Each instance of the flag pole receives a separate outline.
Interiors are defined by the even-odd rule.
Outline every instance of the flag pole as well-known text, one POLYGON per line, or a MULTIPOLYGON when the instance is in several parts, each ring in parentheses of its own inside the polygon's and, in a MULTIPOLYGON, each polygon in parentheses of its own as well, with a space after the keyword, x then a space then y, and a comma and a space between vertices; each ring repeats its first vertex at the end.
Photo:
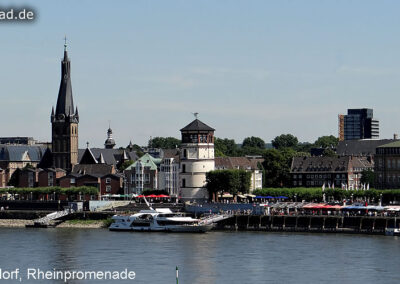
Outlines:
POLYGON ((178 266, 176 266, 176 284, 179 284, 179 279, 178 281, 179 275, 179 273, 178 266))

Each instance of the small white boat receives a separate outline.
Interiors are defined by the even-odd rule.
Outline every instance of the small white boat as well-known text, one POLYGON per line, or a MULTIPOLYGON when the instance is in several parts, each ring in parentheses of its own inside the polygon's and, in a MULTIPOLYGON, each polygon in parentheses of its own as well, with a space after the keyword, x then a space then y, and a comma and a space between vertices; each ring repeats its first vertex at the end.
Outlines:
POLYGON ((385 233, 386 236, 400 236, 400 228, 386 228, 385 233))
POLYGON ((394 221, 395 227, 393 228, 386 228, 385 231, 385 235, 388 236, 400 236, 400 228, 396 228, 397 220, 396 216, 394 219, 394 221))
POLYGON ((205 232, 212 229, 213 225, 198 219, 193 218, 180 213, 175 213, 166 208, 151 209, 147 210, 142 210, 138 213, 131 215, 115 215, 112 217, 113 223, 110 225, 109 230, 114 231, 145 231, 147 232, 151 231, 182 232, 205 232))

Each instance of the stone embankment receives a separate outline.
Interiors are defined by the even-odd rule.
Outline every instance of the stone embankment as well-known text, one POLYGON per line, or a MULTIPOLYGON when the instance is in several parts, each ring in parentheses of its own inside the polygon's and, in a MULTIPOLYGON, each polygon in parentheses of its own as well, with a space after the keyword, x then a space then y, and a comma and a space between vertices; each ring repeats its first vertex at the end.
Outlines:
MULTIPOLYGON (((73 220, 70 221, 68 220, 58 225, 57 224, 57 228, 103 228, 105 227, 104 222, 100 220, 96 221, 88 222, 77 222, 73 220)), ((25 225, 32 225, 34 224, 33 220, 21 219, 0 219, 0 228, 23 228, 27 226, 25 225)))
POLYGON ((0 219, 0 228, 8 227, 9 228, 13 228, 24 227, 27 225, 33 225, 33 220, 19 219, 0 219))

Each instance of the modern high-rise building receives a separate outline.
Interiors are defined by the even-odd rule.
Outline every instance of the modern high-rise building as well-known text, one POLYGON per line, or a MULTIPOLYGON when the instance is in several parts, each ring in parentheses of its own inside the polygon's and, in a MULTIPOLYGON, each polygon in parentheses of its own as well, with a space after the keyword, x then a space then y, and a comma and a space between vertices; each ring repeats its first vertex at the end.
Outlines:
POLYGON ((373 118, 373 109, 362 108, 364 109, 348 109, 347 115, 339 115, 339 141, 347 140, 368 139, 379 139, 379 121, 373 118))

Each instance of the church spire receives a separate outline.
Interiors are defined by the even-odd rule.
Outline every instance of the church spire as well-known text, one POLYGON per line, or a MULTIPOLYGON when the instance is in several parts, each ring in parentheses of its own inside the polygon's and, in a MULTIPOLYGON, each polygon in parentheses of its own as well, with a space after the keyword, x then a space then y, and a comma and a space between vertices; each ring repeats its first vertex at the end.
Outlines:
POLYGON ((71 76, 70 61, 68 57, 66 39, 65 37, 64 52, 64 57, 61 63, 61 69, 62 73, 56 108, 55 113, 56 119, 60 119, 62 117, 70 117, 71 120, 73 120, 75 115, 74 110, 73 98, 72 93, 71 76))
POLYGON ((74 108, 71 83, 70 61, 68 57, 66 39, 65 37, 64 50, 64 56, 61 62, 61 78, 56 107, 53 107, 51 112, 52 134, 52 148, 53 164, 55 167, 64 169, 68 171, 71 171, 74 165, 78 163, 78 128, 79 118, 77 108, 74 108))

